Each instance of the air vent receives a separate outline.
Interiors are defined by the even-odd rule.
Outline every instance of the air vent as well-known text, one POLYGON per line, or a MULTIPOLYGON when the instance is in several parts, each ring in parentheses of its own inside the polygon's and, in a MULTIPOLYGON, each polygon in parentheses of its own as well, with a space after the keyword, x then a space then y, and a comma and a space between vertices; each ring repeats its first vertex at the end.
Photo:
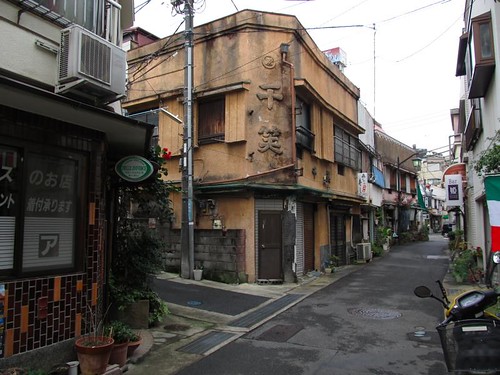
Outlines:
POLYGON ((356 246, 357 260, 360 261, 370 261, 372 258, 371 244, 369 243, 358 243, 356 246))
POLYGON ((61 31, 61 42, 58 69, 58 85, 55 92, 66 94, 81 94, 86 96, 99 98, 115 96, 119 97, 125 95, 126 69, 126 52, 117 46, 77 25, 73 25, 61 31))

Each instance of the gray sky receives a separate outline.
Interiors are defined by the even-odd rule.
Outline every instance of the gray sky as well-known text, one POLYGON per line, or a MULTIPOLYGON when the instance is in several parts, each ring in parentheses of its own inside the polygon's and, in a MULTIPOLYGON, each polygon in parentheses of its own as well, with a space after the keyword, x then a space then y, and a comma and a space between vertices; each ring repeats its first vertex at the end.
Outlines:
MULTIPOLYGON (((194 17, 195 26, 209 22, 244 9, 250 9, 296 15, 321 50, 339 47, 347 53, 347 66, 343 72, 361 91, 361 101, 389 135, 408 145, 440 152, 446 150, 452 130, 449 109, 458 107, 461 81, 455 75, 458 42, 463 26, 463 13, 466 0, 418 0, 414 1, 396 0, 308 0, 196 0, 196 11, 194 17)), ((183 17, 172 12, 171 0, 135 0, 136 12, 136 25, 160 37, 170 35, 180 26, 180 31, 184 30, 183 17)))

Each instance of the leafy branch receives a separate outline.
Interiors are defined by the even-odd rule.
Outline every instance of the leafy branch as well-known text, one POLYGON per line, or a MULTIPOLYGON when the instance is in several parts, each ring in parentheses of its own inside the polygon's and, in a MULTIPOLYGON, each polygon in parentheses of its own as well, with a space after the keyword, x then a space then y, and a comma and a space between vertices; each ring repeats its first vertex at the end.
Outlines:
POLYGON ((492 145, 487 149, 480 153, 478 160, 473 163, 474 169, 480 176, 484 174, 495 173, 500 172, 500 131, 497 131, 494 137, 486 138, 492 141, 492 145))

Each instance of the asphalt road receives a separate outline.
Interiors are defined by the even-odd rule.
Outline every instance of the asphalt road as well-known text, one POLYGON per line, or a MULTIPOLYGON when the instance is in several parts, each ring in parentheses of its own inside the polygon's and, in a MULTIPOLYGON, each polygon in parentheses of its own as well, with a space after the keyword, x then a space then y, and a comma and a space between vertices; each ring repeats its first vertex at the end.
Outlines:
POLYGON ((313 294, 296 305, 257 328, 215 352, 178 372, 183 375, 200 374, 208 375, 267 374, 278 375, 309 374, 340 374, 344 375, 381 374, 420 374, 436 375, 447 374, 438 337, 434 328, 442 316, 442 309, 437 301, 419 299, 412 294, 415 286, 424 284, 429 286, 437 293, 436 279, 443 279, 448 267, 448 258, 443 256, 448 242, 439 236, 433 236, 431 241, 394 247, 386 256, 374 260, 370 264, 313 294))

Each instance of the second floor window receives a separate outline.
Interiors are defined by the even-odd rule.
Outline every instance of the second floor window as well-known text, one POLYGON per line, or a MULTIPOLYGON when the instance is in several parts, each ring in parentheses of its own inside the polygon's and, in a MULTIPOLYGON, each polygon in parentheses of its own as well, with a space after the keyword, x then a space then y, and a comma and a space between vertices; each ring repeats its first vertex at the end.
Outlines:
POLYGON ((485 97, 492 79, 495 66, 494 40, 491 16, 489 12, 472 19, 471 28, 471 32, 469 36, 469 47, 467 53, 466 64, 466 71, 469 87, 468 99, 472 99, 485 97))
POLYGON ((493 35, 491 21, 491 15, 487 13, 472 19, 472 36, 471 41, 473 65, 494 62, 493 39, 493 35))
POLYGON ((297 146, 307 149, 314 152, 314 135, 311 130, 310 109, 309 105, 299 98, 297 96, 295 109, 296 113, 296 140, 297 146))
POLYGON ((356 170, 360 170, 361 160, 361 152, 359 146, 359 142, 358 138, 350 134, 344 130, 338 127, 335 127, 335 133, 334 137, 335 141, 334 146, 334 156, 335 162, 342 164, 356 170))
POLYGON ((224 141, 225 131, 225 97, 219 97, 215 98, 211 98, 206 100, 201 100, 198 104, 198 143, 203 144, 224 141))

